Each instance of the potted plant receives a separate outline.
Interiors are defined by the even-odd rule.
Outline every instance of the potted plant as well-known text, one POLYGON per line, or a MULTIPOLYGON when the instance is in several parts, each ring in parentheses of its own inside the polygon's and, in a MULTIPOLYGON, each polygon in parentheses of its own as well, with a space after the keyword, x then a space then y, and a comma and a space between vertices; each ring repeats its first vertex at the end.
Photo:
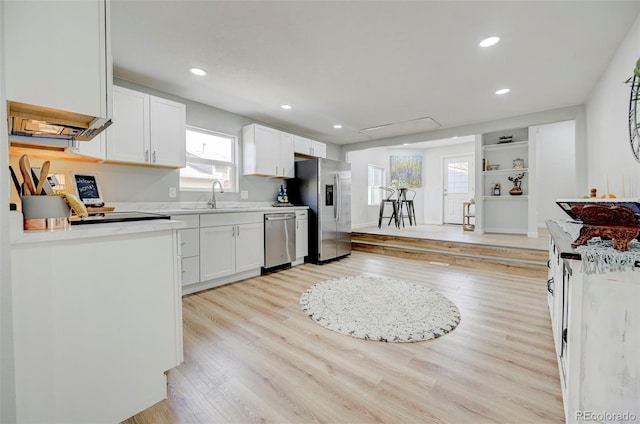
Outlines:
POLYGON ((509 191, 510 195, 522 195, 523 193, 522 189, 521 188, 521 182, 524 177, 526 173, 527 172, 522 172, 522 173, 515 176, 515 177, 510 176, 509 175, 508 180, 514 183, 514 184, 513 188, 509 191))

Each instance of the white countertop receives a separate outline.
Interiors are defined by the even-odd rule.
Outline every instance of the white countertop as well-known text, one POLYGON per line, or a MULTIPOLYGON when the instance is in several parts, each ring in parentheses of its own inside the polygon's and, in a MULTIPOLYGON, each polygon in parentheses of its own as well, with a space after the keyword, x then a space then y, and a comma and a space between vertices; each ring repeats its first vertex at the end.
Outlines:
POLYGON ((109 203, 105 206, 110 206, 115 207, 115 211, 132 211, 158 213, 170 215, 199 214, 233 213, 246 212, 283 212, 295 210, 307 210, 309 206, 274 206, 269 202, 218 202, 218 207, 215 209, 208 208, 206 202, 149 202, 143 203, 127 202, 125 203, 109 203))
POLYGON ((53 242, 86 239, 91 238, 124 235, 178 229, 184 228, 186 225, 183 221, 162 219, 158 220, 134 221, 115 223, 103 223, 91 225, 79 225, 73 226, 68 230, 64 230, 22 231, 22 213, 14 211, 10 213, 11 218, 11 245, 17 245, 34 243, 53 242))
MULTIPOLYGON (((14 211, 10 213, 11 219, 11 244, 16 245, 32 243, 52 242, 131 234, 184 228, 186 224, 179 220, 160 220, 138 221, 115 223, 103 223, 91 225, 77 225, 68 230, 38 231, 23 231, 22 216, 21 212, 14 211)), ((282 212, 300 210, 307 210, 308 206, 292 206, 274 207, 269 202, 255 203, 247 202, 225 203, 219 202, 219 207, 215 209, 208 208, 206 203, 196 202, 179 202, 163 203, 159 202, 141 203, 128 203, 111 203, 106 206, 114 206, 116 212, 123 212, 130 211, 160 213, 173 216, 193 214, 208 214, 254 212, 282 212)))

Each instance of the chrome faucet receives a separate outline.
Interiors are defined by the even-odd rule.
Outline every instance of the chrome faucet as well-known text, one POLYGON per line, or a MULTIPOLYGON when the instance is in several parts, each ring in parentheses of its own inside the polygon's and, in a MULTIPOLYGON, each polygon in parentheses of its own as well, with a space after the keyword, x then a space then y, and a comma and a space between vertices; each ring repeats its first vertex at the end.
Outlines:
POLYGON ((207 202, 208 207, 212 209, 216 209, 216 204, 215 189, 216 183, 217 183, 220 189, 220 193, 224 193, 224 192, 221 181, 219 180, 214 180, 212 184, 212 195, 211 199, 207 202))

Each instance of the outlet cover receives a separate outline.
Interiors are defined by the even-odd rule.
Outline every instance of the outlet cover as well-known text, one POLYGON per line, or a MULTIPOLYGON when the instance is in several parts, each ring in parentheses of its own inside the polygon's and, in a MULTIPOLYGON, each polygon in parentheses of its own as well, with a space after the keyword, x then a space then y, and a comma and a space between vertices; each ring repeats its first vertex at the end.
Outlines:
POLYGON ((176 187, 169 187, 169 197, 172 198, 176 198, 177 194, 177 192, 176 187))
POLYGON ((248 191, 244 190, 243 189, 240 193, 240 195, 241 199, 248 199, 249 196, 248 191))

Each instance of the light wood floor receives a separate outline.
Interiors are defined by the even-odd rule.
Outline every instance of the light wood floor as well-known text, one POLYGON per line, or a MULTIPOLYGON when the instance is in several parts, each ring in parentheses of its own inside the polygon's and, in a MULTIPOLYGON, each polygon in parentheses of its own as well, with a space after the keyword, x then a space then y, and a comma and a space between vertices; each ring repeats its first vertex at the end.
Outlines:
POLYGON ((411 226, 407 225, 398 229, 393 226, 387 226, 384 222, 379 230, 377 226, 369 226, 354 228, 352 231, 372 234, 389 235, 427 239, 477 244, 485 244, 495 246, 518 247, 544 250, 548 249, 549 238, 548 231, 544 228, 539 228, 538 233, 538 237, 529 237, 525 235, 517 234, 508 234, 488 233, 482 234, 472 231, 463 231, 462 226, 458 225, 434 225, 420 224, 416 226, 411 226))
POLYGON ((129 419, 125 423, 371 423, 564 423, 560 386, 546 302, 545 271, 535 276, 523 276, 487 271, 438 266, 414 260, 354 252, 351 256, 322 266, 308 264, 188 296, 183 299, 184 315, 185 363, 168 373, 169 399, 129 419), (433 341, 405 344, 384 343, 351 338, 323 328, 302 313, 298 301, 302 292, 315 283, 334 277, 352 275, 382 275, 413 281, 438 290, 457 304, 462 316, 461 324, 451 333, 433 341))

